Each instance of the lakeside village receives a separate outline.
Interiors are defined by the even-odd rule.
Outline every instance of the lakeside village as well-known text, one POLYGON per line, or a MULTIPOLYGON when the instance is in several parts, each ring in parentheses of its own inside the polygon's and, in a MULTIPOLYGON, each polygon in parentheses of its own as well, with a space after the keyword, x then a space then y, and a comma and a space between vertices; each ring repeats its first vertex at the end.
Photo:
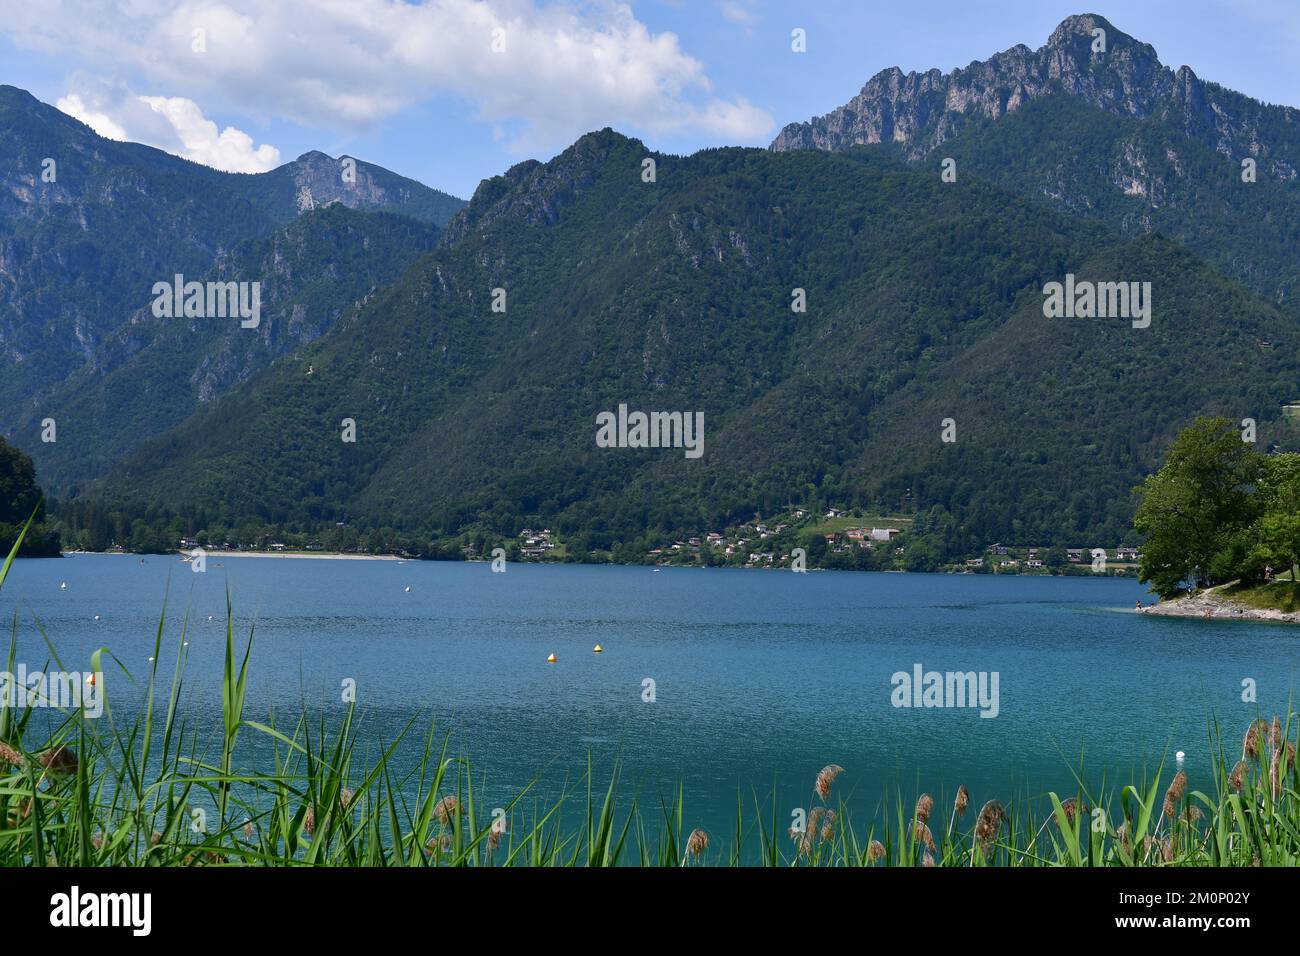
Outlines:
MULTIPOLYGON (((955 562, 938 559, 928 541, 913 532, 913 518, 861 516, 833 508, 819 515, 798 509, 765 521, 756 518, 746 524, 689 536, 646 551, 642 563, 663 566, 711 566, 792 568, 795 549, 802 548, 807 569, 922 571, 981 574, 1105 574, 1113 576, 1136 576, 1141 551, 1130 545, 1082 547, 1010 546, 995 542, 986 547, 984 553, 955 562)), ((555 547, 549 532, 535 532, 520 553, 525 558, 546 559, 555 547)))
POLYGON ((832 508, 822 514, 797 508, 765 520, 757 516, 750 521, 714 531, 701 531, 645 547, 622 546, 613 551, 585 547, 584 535, 563 536, 549 528, 525 528, 509 540, 493 534, 468 534, 428 552, 415 547, 375 547, 378 541, 366 540, 351 547, 332 548, 311 537, 266 535, 248 543, 212 542, 205 536, 180 538, 181 553, 200 546, 215 554, 230 552, 387 554, 406 559, 491 560, 494 549, 503 548, 508 561, 610 563, 687 567, 792 568, 796 561, 796 549, 803 549, 802 564, 808 570, 934 571, 979 574, 1077 574, 1136 575, 1140 552, 1133 546, 1090 547, 986 545, 981 554, 955 559, 939 555, 931 538, 914 527, 915 518, 860 514, 832 508))

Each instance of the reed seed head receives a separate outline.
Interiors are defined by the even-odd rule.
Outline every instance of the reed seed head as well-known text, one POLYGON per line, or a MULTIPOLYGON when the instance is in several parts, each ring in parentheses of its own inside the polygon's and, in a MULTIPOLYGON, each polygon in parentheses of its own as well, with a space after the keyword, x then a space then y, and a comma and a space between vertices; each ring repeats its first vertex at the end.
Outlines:
MULTIPOLYGON (((1067 822, 1072 825, 1075 821, 1078 814, 1081 812, 1086 815, 1090 812, 1089 806, 1085 803, 1080 804, 1079 799, 1072 797, 1062 801, 1061 806, 1062 812, 1065 817, 1067 822)), ((1055 813, 1052 818, 1055 820, 1055 813)))
POLYGON ((827 809, 822 817, 820 833, 821 839, 828 842, 832 840, 834 836, 837 817, 835 811, 827 809))
POLYGON ((706 850, 709 844, 709 838, 706 832, 702 829, 697 828, 692 831, 689 836, 687 842, 687 850, 690 855, 697 858, 706 850))
POLYGON ((978 816, 975 833, 980 844, 987 848, 997 835, 1005 818, 1006 813, 1002 804, 995 800, 990 800, 982 808, 978 816))
POLYGON ((0 742, 0 762, 16 767, 21 768, 25 763, 23 756, 18 750, 5 743, 0 742))
POLYGON ((830 797, 832 785, 836 779, 843 771, 842 766, 831 764, 826 766, 818 773, 815 783, 815 789, 819 797, 824 801, 830 797))
POLYGON ((969 792, 964 784, 959 786, 954 802, 954 812, 958 815, 964 815, 969 803, 969 792))
POLYGON ((57 774, 71 774, 76 772, 78 767, 78 761, 75 753, 71 748, 62 745, 43 751, 37 755, 37 760, 47 772, 57 774))
POLYGON ((1229 785, 1235 792, 1240 792, 1243 788, 1245 777, 1248 771, 1248 766, 1245 760, 1239 760, 1235 765, 1229 777, 1229 785))
POLYGON ((870 862, 874 863, 878 862, 885 857, 886 851, 883 843, 877 840, 872 840, 869 845, 867 855, 870 862))
POLYGON ((1243 741, 1243 755, 1252 760, 1258 760, 1260 755, 1260 748, 1261 736, 1265 729, 1263 719, 1256 719, 1250 724, 1243 741))
POLYGON ((923 793, 917 801, 915 809, 915 817, 917 821, 923 824, 928 823, 934 804, 933 798, 928 794, 923 793))
POLYGON ((1176 814, 1176 806, 1182 799, 1186 791, 1187 779, 1186 773, 1180 769, 1175 775, 1165 795, 1164 808, 1165 814, 1172 819, 1176 814))
POLYGON ((924 823, 918 820, 914 825, 914 836, 917 842, 923 844, 929 852, 936 849, 930 828, 924 823))
POLYGON ((453 796, 448 796, 441 799, 434 807, 434 812, 440 823, 444 826, 450 825, 455 816, 458 814, 460 807, 457 797, 453 796))

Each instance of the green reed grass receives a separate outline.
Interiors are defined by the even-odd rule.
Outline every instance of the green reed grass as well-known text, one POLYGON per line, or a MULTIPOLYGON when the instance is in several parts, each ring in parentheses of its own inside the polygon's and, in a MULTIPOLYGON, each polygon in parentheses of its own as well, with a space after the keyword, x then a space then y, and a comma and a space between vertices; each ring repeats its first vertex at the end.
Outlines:
MULTIPOLYGON (((860 825, 833 791, 841 769, 831 764, 815 780, 808 805, 797 815, 778 809, 777 797, 737 794, 733 829, 709 835, 692 826, 683 787, 650 811, 621 793, 618 766, 602 781, 589 761, 581 784, 542 804, 526 786, 495 816, 480 805, 469 760, 448 755, 448 740, 431 729, 417 736, 414 720, 370 759, 359 756, 358 717, 351 706, 334 727, 304 714, 282 728, 244 713, 254 634, 237 641, 228 596, 219 752, 213 760, 198 751, 199 728, 188 723, 181 706, 187 655, 184 625, 169 674, 160 672, 166 611, 159 618, 141 712, 129 725, 118 724, 109 705, 100 720, 43 708, 54 720, 33 721, 33 709, 0 708, 0 866, 615 866, 751 865, 772 866, 1291 866, 1300 854, 1300 811, 1295 764, 1296 715, 1250 725, 1239 754, 1214 724, 1209 730, 1215 761, 1213 793, 1188 790, 1181 774, 1160 767, 1151 779, 1092 791, 1076 776, 1074 793, 975 806, 963 789, 951 798, 905 800, 901 792, 860 825), (256 768, 242 764, 240 743, 255 734, 271 749, 256 768)), ((91 670, 127 669, 104 648, 92 654, 91 670)), ((15 670, 18 619, 14 614, 5 669, 15 670)), ((23 539, 21 535, 0 571, 1 588, 23 539)), ((65 671, 54 645, 37 622, 52 662, 65 671)))

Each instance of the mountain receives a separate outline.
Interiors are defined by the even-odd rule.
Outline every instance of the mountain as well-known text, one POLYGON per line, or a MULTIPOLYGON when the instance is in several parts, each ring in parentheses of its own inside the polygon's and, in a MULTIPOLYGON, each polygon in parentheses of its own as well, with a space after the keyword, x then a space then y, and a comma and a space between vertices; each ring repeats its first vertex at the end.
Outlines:
POLYGON ((221 256, 199 280, 260 283, 260 325, 248 330, 236 319, 155 317, 149 305, 135 311, 122 326, 107 337, 83 367, 29 402, 13 433, 36 439, 47 416, 58 423, 58 442, 29 444, 46 486, 57 494, 100 475, 141 443, 182 422, 197 409, 299 347, 324 335, 339 318, 398 277, 414 260, 434 247, 439 231, 435 226, 390 213, 358 212, 336 202, 305 213, 265 239, 252 240, 221 256))
POLYGON ((335 203, 358 210, 392 212, 442 227, 466 204, 462 200, 377 166, 346 156, 334 158, 316 150, 301 156, 295 161, 263 174, 241 176, 238 183, 239 190, 278 222, 283 223, 302 213, 335 203), (343 169, 348 160, 355 165, 349 169, 350 180, 344 181, 343 169))
POLYGON ((854 99, 824 116, 786 126, 771 144, 771 150, 813 149, 842 151, 883 149, 939 174, 942 159, 955 159, 959 183, 966 174, 996 183, 1025 198, 1102 221, 1129 238, 1155 231, 1187 245, 1223 272, 1300 316, 1300 261, 1293 252, 1300 227, 1300 110, 1262 103, 1197 77, 1187 65, 1173 70, 1161 64, 1154 49, 1117 29, 1103 17, 1089 14, 1067 18, 1037 51, 1022 45, 952 72, 903 73, 896 68, 874 75, 854 99), (1243 159, 1255 161, 1255 181, 1243 182, 1243 159), (1093 48, 1096 30, 1105 32, 1105 52, 1093 48))
POLYGON ((572 537, 576 547, 629 552, 664 535, 711 528, 810 496, 846 504, 947 512, 952 549, 994 540, 1125 534, 1132 507, 1127 495, 1176 431, 1199 412, 1220 409, 1259 418, 1264 441, 1285 435, 1280 414, 1299 369, 1295 321, 1176 243, 1151 235, 1127 241, 1099 223, 1030 203, 973 176, 959 189, 890 154, 724 149, 670 158, 607 130, 584 137, 549 163, 528 162, 482 184, 430 254, 328 333, 234 389, 115 468, 96 492, 106 504, 199 526, 255 520, 304 530, 344 522, 435 537, 481 527, 509 534, 536 520, 572 537), (1135 329, 1127 319, 1046 319, 1041 289, 1068 274, 1152 282, 1155 306, 1150 328, 1135 329), (624 404, 633 410, 704 413, 705 453, 596 447, 596 416, 624 404), (641 182, 641 160, 655 156, 657 182, 641 182), (939 439, 945 417, 957 421, 957 443, 939 439), (491 311, 493 289, 506 290, 507 312, 491 311), (343 419, 356 421, 356 443, 341 441, 343 419), (795 289, 805 290, 807 312, 791 310, 795 289))
POLYGON ((312 153, 270 172, 255 175, 223 173, 142 145, 103 139, 83 124, 15 87, 0 86, 0 431, 20 441, 56 479, 54 488, 93 476, 141 437, 179 421, 175 415, 256 371, 262 363, 323 332, 344 306, 392 278, 431 244, 433 235, 465 202, 378 167, 312 153), (153 285, 179 274, 189 279, 226 278, 266 282, 278 310, 271 325, 240 341, 262 348, 222 358, 203 335, 182 342, 175 337, 177 325, 147 321, 153 285), (47 416, 72 427, 87 443, 37 449, 35 425, 47 416), (386 214, 391 218, 367 220, 326 213, 333 209, 386 214), (148 422, 141 413, 164 394, 171 403, 148 422), (94 418, 102 423, 99 431, 76 430, 94 418), (127 417, 138 423, 119 432, 127 417), (146 364, 166 356, 165 367, 146 364))

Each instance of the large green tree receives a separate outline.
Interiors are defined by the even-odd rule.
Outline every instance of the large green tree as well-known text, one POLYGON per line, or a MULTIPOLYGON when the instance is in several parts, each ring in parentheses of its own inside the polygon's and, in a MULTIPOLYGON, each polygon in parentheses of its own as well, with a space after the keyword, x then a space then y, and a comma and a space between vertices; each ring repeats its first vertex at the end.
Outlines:
POLYGON ((1172 596, 1186 585, 1205 586, 1216 582, 1216 560, 1259 515, 1260 502, 1254 493, 1264 471, 1264 457, 1243 440, 1236 426, 1226 418, 1200 419, 1181 432, 1169 450, 1164 465, 1138 489, 1142 498, 1133 525, 1145 536, 1139 577, 1163 597, 1172 596))
POLYGON ((1261 514, 1253 531, 1259 554, 1276 569, 1289 568, 1295 575, 1300 569, 1300 454, 1289 453, 1270 457, 1266 461, 1260 483, 1261 514))
POLYGON ((25 539, 20 554, 27 556, 57 555, 59 551, 58 539, 47 532, 43 525, 44 505, 42 493, 36 482, 32 460, 0 437, 0 559, 7 555, 28 519, 35 515, 33 526, 25 539))

